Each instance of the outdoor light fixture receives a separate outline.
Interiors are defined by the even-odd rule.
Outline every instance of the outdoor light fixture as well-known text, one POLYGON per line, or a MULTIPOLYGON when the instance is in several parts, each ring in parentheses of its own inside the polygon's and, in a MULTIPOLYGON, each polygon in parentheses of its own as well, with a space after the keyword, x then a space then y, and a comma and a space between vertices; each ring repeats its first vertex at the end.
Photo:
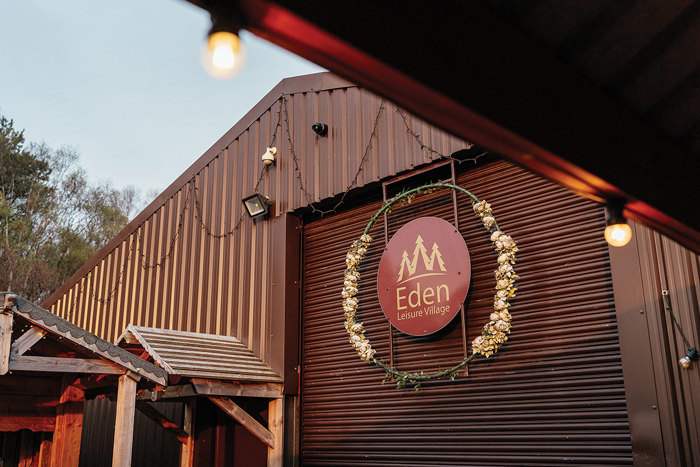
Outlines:
POLYGON ((682 368, 688 368, 691 366, 692 362, 698 360, 700 357, 700 353, 694 348, 690 348, 686 356, 681 358, 679 361, 679 366, 682 368))
POLYGON ((609 202, 606 208, 606 227, 604 232, 604 236, 609 245, 616 247, 621 247, 627 244, 631 240, 632 234, 631 228, 622 215, 622 203, 616 201, 614 202, 609 202))
POLYGON ((312 125, 312 130, 320 137, 322 137, 326 135, 328 130, 328 125, 325 123, 321 122, 317 122, 312 125))
POLYGON ((267 147, 266 151, 261 157, 262 162, 265 167, 269 167, 270 165, 274 164, 275 160, 275 155, 277 151, 276 147, 267 147))
POLYGON ((249 216, 256 222, 267 219, 269 216, 269 209, 271 204, 268 198, 262 195, 256 193, 243 199, 242 201, 249 216))
POLYGON ((231 2, 234 6, 230 6, 221 11, 211 11, 212 26, 208 34, 207 40, 202 50, 202 64, 209 74, 218 79, 227 79, 233 77, 240 71, 245 60, 245 50, 238 34, 242 26, 242 13, 235 7, 235 2, 231 2))
POLYGON ((672 308, 668 290, 662 290, 662 296, 665 309, 669 314, 688 351, 688 352, 684 357, 680 358, 678 363, 680 367, 686 369, 690 367, 692 363, 700 358, 700 354, 695 347, 690 344, 674 314, 672 308))

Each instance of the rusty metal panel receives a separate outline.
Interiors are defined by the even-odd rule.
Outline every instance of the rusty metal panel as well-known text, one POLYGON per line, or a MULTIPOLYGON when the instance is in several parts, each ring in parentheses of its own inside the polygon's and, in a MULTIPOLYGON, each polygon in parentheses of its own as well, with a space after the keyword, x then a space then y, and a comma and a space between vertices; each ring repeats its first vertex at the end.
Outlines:
POLYGON ((269 222, 254 224, 244 213, 241 199, 257 190, 274 201, 273 218, 335 196, 351 188, 360 187, 471 146, 461 139, 449 136, 367 91, 325 73, 284 80, 107 245, 43 304, 61 317, 80 323, 96 334, 113 343, 128 324, 234 336, 269 364, 276 349, 269 330, 275 316, 270 289, 273 239, 269 222), (276 163, 258 179, 262 168, 260 157, 270 143, 277 147, 276 163), (310 130, 314 121, 329 123, 328 137, 319 138, 310 130), (421 146, 421 141, 434 147, 433 153, 421 146))
MULTIPOLYGON (((506 162, 495 162, 458 175, 458 183, 491 203, 501 228, 519 241, 518 297, 513 306, 513 335, 495 358, 472 361, 468 377, 424 384, 420 391, 394 389, 393 384, 381 384, 383 372, 360 361, 348 343, 340 305, 345 251, 380 205, 379 199, 346 212, 306 224, 304 232, 301 419, 302 457, 303 465, 603 465, 630 465, 632 455, 607 246, 602 236, 604 221, 601 207, 506 162)), ((458 197, 459 228, 469 246, 472 263, 472 287, 466 304, 469 341, 478 335, 492 307, 494 255, 484 229, 475 219, 468 199, 458 197)), ((396 363, 404 370, 438 370, 454 365, 463 358, 461 322, 458 318, 436 336, 416 338, 393 332, 396 363)), ((383 226, 377 224, 371 232, 374 242, 360 272, 360 317, 379 354, 388 359, 389 337, 376 295, 376 272, 384 243, 383 226)), ((417 198, 409 205, 393 209, 389 221, 390 235, 406 221, 428 214, 453 219, 451 193, 444 191, 417 198)))

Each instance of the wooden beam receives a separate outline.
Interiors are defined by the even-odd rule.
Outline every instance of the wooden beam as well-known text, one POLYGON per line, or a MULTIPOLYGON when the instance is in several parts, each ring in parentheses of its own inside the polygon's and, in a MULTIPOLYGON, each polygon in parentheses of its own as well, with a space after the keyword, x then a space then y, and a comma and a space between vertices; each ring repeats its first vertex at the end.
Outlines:
POLYGON ((61 466, 78 465, 82 433, 84 400, 82 391, 70 385, 71 378, 64 376, 63 381, 64 390, 59 400, 59 404, 56 411, 56 422, 53 439, 51 457, 51 465, 56 466, 61 466))
POLYGON ((196 404, 196 398, 191 398, 184 403, 184 415, 183 430, 187 433, 188 437, 187 441, 181 446, 180 467, 192 467, 194 458, 195 426, 196 404))
POLYGON ((13 321, 13 316, 12 312, 6 311, 2 311, 0 314, 0 375, 5 375, 10 370, 9 366, 11 350, 12 327, 13 321))
MULTIPOLYGON (((354 8, 331 10, 318 1, 251 0, 242 2, 248 30, 389 99, 439 127, 500 154, 579 193, 598 201, 615 197, 625 200, 625 215, 636 218, 696 251, 700 251, 700 219, 695 214, 695 188, 700 169, 698 158, 679 149, 637 115, 566 64, 551 50, 489 10, 483 2, 454 2, 437 7, 425 3, 400 9, 392 2, 362 2, 354 8), (402 31, 401 40, 392 40, 390 31, 402 31), (460 59, 455 59, 453 50, 460 50, 460 59)), ((194 4, 209 5, 201 0, 188 0, 194 4)))
POLYGON ((136 396, 137 382, 128 375, 123 375, 119 377, 116 415, 112 467, 130 467, 132 455, 134 424, 136 396))
POLYGON ((268 450, 267 467, 282 467, 284 462, 284 399, 274 399, 268 403, 268 426, 274 438, 274 446, 269 446, 268 450))
POLYGON ((273 398, 282 398, 282 385, 277 383, 235 383, 204 379, 192 378, 191 382, 197 394, 211 396, 244 397, 273 398))
POLYGON ((144 401, 136 401, 136 408, 142 413, 173 435, 182 443, 186 443, 188 439, 188 435, 183 428, 163 414, 149 403, 144 401))
POLYGON ((11 355, 9 363, 9 371, 21 371, 63 373, 80 373, 103 374, 123 374, 127 370, 115 364, 110 363, 100 359, 56 358, 58 357, 45 357, 18 355, 11 355))
POLYGON ((2 431, 8 431, 8 432, 24 430, 25 429, 38 432, 53 432, 56 425, 56 416, 34 415, 14 415, 10 416, 6 415, 0 415, 0 427, 2 427, 2 431))
POLYGON ((162 399, 179 398, 196 396, 197 393, 191 384, 184 385, 168 386, 161 390, 153 390, 147 389, 141 392, 137 396, 137 400, 145 400, 156 401, 162 399))
POLYGON ((17 355, 23 355, 46 334, 46 331, 36 326, 31 326, 29 329, 12 343, 11 353, 17 355))
POLYGON ((230 399, 222 397, 209 397, 210 400, 239 423, 251 433, 263 442, 269 447, 274 448, 275 446, 275 437, 272 432, 271 432, 230 399))

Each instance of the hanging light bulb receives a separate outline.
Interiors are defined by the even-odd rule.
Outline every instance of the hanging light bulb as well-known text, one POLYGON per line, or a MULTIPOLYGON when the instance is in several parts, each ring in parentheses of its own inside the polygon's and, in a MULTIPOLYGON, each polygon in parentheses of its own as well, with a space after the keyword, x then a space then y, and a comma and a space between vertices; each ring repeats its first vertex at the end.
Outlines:
POLYGON ((245 60, 245 50, 238 34, 241 27, 239 21, 236 20, 239 15, 232 12, 221 12, 216 15, 212 12, 212 26, 208 34, 207 40, 202 50, 202 63, 207 72, 212 76, 219 79, 229 79, 236 75, 241 69, 245 60))
POLYGON ((700 359, 700 353, 694 348, 690 348, 688 354, 679 360, 679 367, 686 369, 690 367, 693 361, 700 359))
POLYGON ((604 234, 606 240, 611 246, 620 247, 626 245, 631 239, 632 233, 631 228, 628 224, 624 223, 616 223, 618 224, 607 225, 604 234))
POLYGON ((606 208, 606 227, 604 232, 604 236, 609 245, 616 247, 621 247, 627 244, 631 239, 632 235, 632 231, 630 226, 622 215, 622 204, 618 202, 609 202, 606 208))

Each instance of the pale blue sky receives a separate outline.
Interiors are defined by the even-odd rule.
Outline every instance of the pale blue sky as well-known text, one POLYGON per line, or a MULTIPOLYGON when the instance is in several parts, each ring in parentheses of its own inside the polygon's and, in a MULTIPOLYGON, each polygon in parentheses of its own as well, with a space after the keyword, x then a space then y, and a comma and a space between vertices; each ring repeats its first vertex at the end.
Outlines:
POLYGON ((117 188, 132 183, 144 192, 153 188, 164 189, 284 77, 318 72, 322 69, 244 31, 241 35, 247 49, 247 62, 240 75, 231 80, 221 81, 209 77, 200 65, 200 52, 209 24, 208 14, 182 0, 120 0, 116 1, 62 0, 0 0, 0 113, 15 120, 15 128, 25 128, 25 135, 29 141, 44 141, 53 147, 68 145, 75 147, 81 156, 81 163, 93 181, 111 179, 117 188))

